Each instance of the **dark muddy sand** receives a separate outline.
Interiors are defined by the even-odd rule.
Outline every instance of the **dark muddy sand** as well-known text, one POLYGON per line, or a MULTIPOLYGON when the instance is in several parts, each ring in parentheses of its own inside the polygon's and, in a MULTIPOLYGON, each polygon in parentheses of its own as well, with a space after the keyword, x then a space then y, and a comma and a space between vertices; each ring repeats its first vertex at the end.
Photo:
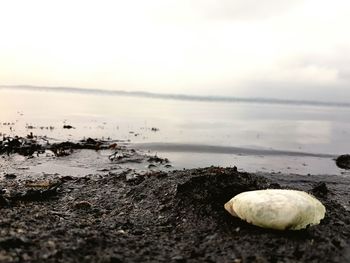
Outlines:
MULTIPOLYGON (((0 181, 0 262, 236 262, 350 262, 350 227, 349 196, 347 190, 349 178, 337 176, 308 176, 273 174, 251 174, 240 172, 235 168, 208 167, 209 168, 174 171, 151 171, 140 173, 131 169, 112 170, 103 175, 94 174, 78 178, 54 176, 48 177, 45 181, 13 178, 9 177, 0 181), (276 231, 258 228, 231 216, 224 210, 224 203, 240 192, 267 188, 284 188, 304 190, 313 194, 326 205, 327 213, 320 225, 299 231, 276 231)), ((136 151, 129 151, 130 168, 135 160, 131 157, 136 151)), ((61 144, 60 153, 70 153, 61 144)), ((115 155, 115 159, 124 159, 115 155)))

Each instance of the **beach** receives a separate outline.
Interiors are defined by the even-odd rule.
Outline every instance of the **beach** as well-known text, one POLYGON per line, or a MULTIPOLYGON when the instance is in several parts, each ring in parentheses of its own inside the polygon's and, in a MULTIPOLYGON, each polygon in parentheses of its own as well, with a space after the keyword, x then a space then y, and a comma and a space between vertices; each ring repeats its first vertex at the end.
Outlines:
POLYGON ((349 238, 350 234, 350 214, 348 186, 350 182, 349 171, 338 167, 334 160, 338 155, 346 153, 350 143, 346 139, 349 131, 348 108, 319 106, 271 105, 255 103, 232 104, 213 102, 195 102, 109 96, 5 90, 1 91, 1 124, 2 146, 5 140, 12 141, 13 147, 4 147, 0 159, 0 206, 1 213, 0 262, 254 262, 348 262, 350 258, 349 238), (326 216, 319 225, 298 231, 277 231, 258 228, 231 216, 224 210, 223 205, 236 194, 246 191, 269 188, 303 190, 316 196, 326 207, 326 216), (78 106, 74 103, 78 98, 81 102, 78 106))
MULTIPOLYGON (((349 196, 347 189, 350 180, 346 178, 323 176, 308 176, 281 174, 253 174, 238 172, 236 168, 213 167, 172 171, 158 171, 138 172, 132 169, 135 160, 129 156, 129 161, 122 162, 129 168, 114 169, 110 168, 101 169, 100 173, 79 177, 44 174, 38 178, 16 179, 16 175, 24 173, 20 170, 1 181, 1 217, 0 258, 2 262, 186 262, 348 262, 350 254, 348 240, 350 235, 348 202, 349 196), (281 188, 303 190, 315 195, 327 208, 326 216, 319 225, 298 231, 280 231, 264 229, 250 225, 228 214, 223 208, 223 204, 240 192, 268 188, 281 188)), ((159 162, 144 156, 146 162, 159 166, 159 162)))
POLYGON ((350 22, 350 1, 243 1, 215 0, 166 1, 162 0, 140 1, 67 1, 1 1, 0 23, 0 263, 135 263, 139 262, 194 263, 350 263, 350 56, 350 37, 347 33, 350 22))

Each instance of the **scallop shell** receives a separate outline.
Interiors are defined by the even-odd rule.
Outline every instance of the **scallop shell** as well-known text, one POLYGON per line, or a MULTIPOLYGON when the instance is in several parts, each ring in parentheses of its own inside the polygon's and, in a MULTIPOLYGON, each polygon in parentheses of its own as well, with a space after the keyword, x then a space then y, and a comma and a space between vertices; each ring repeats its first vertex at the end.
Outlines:
POLYGON ((260 227, 281 230, 297 230, 305 228, 310 225, 317 225, 324 218, 326 210, 322 203, 314 197, 303 191, 275 189, 269 189, 267 190, 260 190, 244 192, 237 195, 224 205, 225 209, 232 215, 240 218, 252 224, 260 227))

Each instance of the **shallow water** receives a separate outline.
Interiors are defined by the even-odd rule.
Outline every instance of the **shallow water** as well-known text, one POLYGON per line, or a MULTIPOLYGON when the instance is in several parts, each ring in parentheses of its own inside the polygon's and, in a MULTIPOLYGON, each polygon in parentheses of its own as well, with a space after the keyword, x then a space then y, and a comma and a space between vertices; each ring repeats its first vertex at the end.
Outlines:
POLYGON ((248 170, 270 170, 296 173, 339 174, 343 172, 335 166, 331 157, 349 152, 350 146, 349 136, 350 130, 350 108, 340 107, 288 105, 252 103, 214 102, 174 100, 121 96, 91 95, 76 93, 65 93, 11 90, 0 89, 0 133, 8 135, 25 135, 31 132, 36 135, 46 135, 52 140, 77 140, 86 137, 118 139, 135 143, 147 143, 151 146, 164 143, 198 146, 233 147, 258 151, 239 151, 226 153, 211 151, 207 152, 193 151, 176 151, 169 149, 160 150, 154 147, 153 151, 168 155, 176 168, 185 168, 213 165, 236 166, 248 170), (312 153, 316 156, 305 156, 281 155, 271 156, 266 153, 271 150, 290 152, 312 153), (72 125, 75 129, 63 129, 64 124, 72 125))

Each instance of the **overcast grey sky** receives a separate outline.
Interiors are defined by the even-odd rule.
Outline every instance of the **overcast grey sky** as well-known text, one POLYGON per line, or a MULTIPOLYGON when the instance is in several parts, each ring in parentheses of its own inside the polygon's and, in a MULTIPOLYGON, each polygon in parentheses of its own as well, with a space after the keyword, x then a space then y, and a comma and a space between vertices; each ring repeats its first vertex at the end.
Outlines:
POLYGON ((57 1, 37 0, 0 0, 0 84, 9 85, 23 84, 47 86, 67 86, 110 89, 203 95, 222 95, 252 97, 270 97, 292 99, 308 99, 338 101, 350 101, 350 36, 348 29, 350 22, 350 1, 342 0, 264 0, 131 0, 127 1, 111 0, 61 0, 57 1))

